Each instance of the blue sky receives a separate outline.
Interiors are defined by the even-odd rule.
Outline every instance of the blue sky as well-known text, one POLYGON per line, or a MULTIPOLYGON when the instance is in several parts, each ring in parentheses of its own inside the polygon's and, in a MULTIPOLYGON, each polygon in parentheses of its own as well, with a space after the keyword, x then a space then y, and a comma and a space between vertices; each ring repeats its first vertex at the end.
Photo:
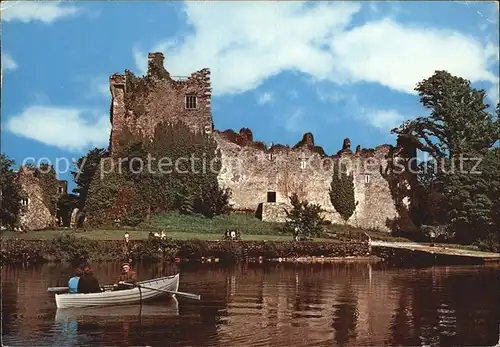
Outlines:
POLYGON ((498 2, 335 2, 331 3, 271 2, 74 2, 11 1, 2 3, 2 151, 20 164, 26 157, 47 158, 54 164, 59 159, 59 173, 62 179, 70 179, 64 163, 85 154, 91 147, 108 147, 110 98, 108 76, 128 69, 141 76, 145 71, 147 52, 162 51, 165 55, 165 67, 174 75, 183 76, 206 67, 211 68, 213 89, 212 112, 216 128, 220 130, 250 127, 256 140, 294 145, 305 132, 313 132, 316 142, 330 154, 339 150, 345 137, 350 137, 353 146, 372 147, 385 143, 396 143, 389 130, 404 120, 427 114, 413 90, 416 83, 442 69, 471 80, 474 86, 487 90, 491 105, 498 101, 499 69, 498 2))

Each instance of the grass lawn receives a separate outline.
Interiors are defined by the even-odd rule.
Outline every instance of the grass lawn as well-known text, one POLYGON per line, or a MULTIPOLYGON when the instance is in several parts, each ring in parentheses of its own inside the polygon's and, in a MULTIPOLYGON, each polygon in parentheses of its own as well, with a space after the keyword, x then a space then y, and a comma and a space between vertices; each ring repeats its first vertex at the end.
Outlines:
MULTIPOLYGON (((128 228, 118 229, 100 229, 75 232, 74 236, 100 240, 111 240, 122 239, 125 232, 128 231, 132 240, 146 239, 151 230, 165 230, 168 236, 177 239, 187 239, 216 240, 221 238, 227 229, 239 229, 243 240, 267 240, 271 241, 292 240, 291 235, 283 234, 280 229, 283 225, 282 223, 265 222, 249 214, 233 213, 229 215, 217 216, 211 219, 197 216, 182 215, 172 212, 153 217, 150 221, 132 229, 128 228)), ((344 236, 348 238, 357 239, 366 231, 373 240, 394 241, 409 241, 404 238, 394 237, 387 233, 374 231, 367 231, 343 225, 327 225, 324 230, 330 234, 335 234, 340 237, 344 236)), ((25 239, 53 239, 65 233, 74 233, 72 230, 45 230, 24 233, 2 232, 2 238, 17 237, 25 239)), ((330 239, 315 239, 322 242, 330 239)))
MULTIPOLYGON (((126 231, 129 233, 131 240, 139 240, 147 238, 150 230, 110 230, 99 229, 97 230, 91 230, 75 232, 72 230, 54 230, 34 231, 25 233, 7 232, 2 232, 2 239, 15 238, 15 237, 28 240, 50 240, 65 234, 73 234, 77 237, 88 238, 94 240, 118 240, 122 239, 126 231)), ((202 240, 220 240, 222 235, 211 233, 181 232, 168 232, 166 236, 179 240, 199 239, 202 240)), ((291 241, 293 237, 286 235, 256 235, 242 234, 242 240, 253 240, 257 241, 261 240, 274 241, 291 241)), ((329 239, 321 239, 319 238, 314 241, 332 241, 329 239)))

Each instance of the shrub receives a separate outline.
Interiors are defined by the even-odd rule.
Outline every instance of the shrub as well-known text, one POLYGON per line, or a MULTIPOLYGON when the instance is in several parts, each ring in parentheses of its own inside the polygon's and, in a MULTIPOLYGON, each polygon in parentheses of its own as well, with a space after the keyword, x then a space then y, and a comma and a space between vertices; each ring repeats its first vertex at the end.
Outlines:
POLYGON ((287 215, 287 220, 283 228, 285 232, 291 233, 296 238, 301 236, 308 238, 319 235, 323 231, 322 225, 324 222, 324 217, 320 216, 323 210, 318 204, 311 204, 306 200, 300 201, 296 193, 295 193, 290 197, 290 201, 293 207, 291 211, 286 211, 287 215))

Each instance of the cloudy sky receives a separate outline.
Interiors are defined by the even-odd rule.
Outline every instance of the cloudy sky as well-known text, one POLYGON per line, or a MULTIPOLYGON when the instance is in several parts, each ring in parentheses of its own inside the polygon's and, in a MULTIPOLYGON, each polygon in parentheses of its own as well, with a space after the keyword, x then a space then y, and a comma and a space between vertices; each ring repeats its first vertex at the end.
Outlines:
MULTIPOLYGON (((173 75, 184 76, 206 67, 211 68, 213 88, 212 112, 216 128, 220 130, 250 127, 256 139, 293 145, 308 131, 314 134, 316 143, 330 153, 338 151, 344 138, 349 137, 353 146, 372 147, 384 143, 395 144, 390 129, 407 119, 427 114, 413 90, 417 82, 432 75, 435 70, 447 70, 451 73, 471 80, 474 86, 488 91, 488 102, 494 104, 498 99, 499 69, 498 2, 492 2, 316 2, 168 2, 72 2, 11 1, 2 3, 2 151, 20 163, 27 157, 48 158, 53 164, 57 158, 77 158, 94 146, 108 147, 110 129, 109 118, 110 99, 108 75, 128 69, 141 76, 145 71, 147 53, 160 51, 165 54, 165 66, 173 75)), ((66 171, 61 163, 59 171, 66 171)))

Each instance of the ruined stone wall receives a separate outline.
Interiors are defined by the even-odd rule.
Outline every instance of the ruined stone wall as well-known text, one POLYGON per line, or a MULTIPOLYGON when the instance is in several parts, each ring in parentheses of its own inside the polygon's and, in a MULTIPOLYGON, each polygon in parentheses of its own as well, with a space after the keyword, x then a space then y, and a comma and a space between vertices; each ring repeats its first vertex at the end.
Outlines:
POLYGON ((125 75, 115 74, 110 77, 110 88, 112 95, 111 115, 112 129, 110 143, 112 154, 117 151, 120 134, 126 129, 137 135, 149 138, 153 137, 155 127, 161 122, 182 121, 194 131, 202 131, 213 134, 222 155, 222 169, 218 176, 219 184, 232 190, 231 202, 233 209, 256 211, 260 205, 263 220, 284 221, 285 215, 282 206, 289 206, 289 196, 296 192, 298 197, 320 205, 326 210, 325 217, 335 223, 344 223, 331 204, 329 193, 332 176, 332 163, 340 158, 345 159, 354 174, 355 198, 358 203, 356 210, 347 223, 353 226, 390 231, 389 225, 403 227, 402 222, 412 224, 407 215, 408 204, 402 207, 403 198, 407 204, 412 195, 408 193, 409 181, 402 176, 392 180, 384 174, 387 164, 386 156, 394 152, 394 147, 388 145, 380 146, 373 150, 361 150, 358 145, 354 154, 350 149, 350 141, 345 140, 342 150, 336 155, 328 157, 321 147, 315 146, 312 134, 305 134, 302 140, 294 146, 273 145, 268 148, 261 142, 255 142, 250 129, 242 129, 238 134, 232 131, 214 132, 210 106, 211 95, 210 72, 207 68, 196 72, 183 81, 176 81, 164 68, 164 56, 159 53, 151 53, 148 57, 148 76, 137 78, 126 70, 125 75), (186 95, 196 95, 197 105, 195 110, 186 109, 186 95), (276 202, 268 202, 268 192, 275 192, 276 202))
POLYGON ((19 225, 24 230, 39 230, 54 226, 55 220, 47 207, 44 203, 43 194, 43 188, 38 179, 34 174, 34 170, 30 168, 25 167, 19 170, 18 177, 21 187, 21 194, 22 198, 21 203, 21 210, 19 218, 19 225))
POLYGON ((399 216, 388 182, 382 175, 387 165, 386 155, 390 152, 391 146, 380 146, 368 153, 358 150, 356 154, 347 150, 335 156, 324 156, 320 148, 315 145, 311 134, 306 134, 303 140, 292 148, 278 145, 267 149, 249 141, 242 144, 223 133, 216 133, 215 137, 222 155, 222 169, 218 178, 221 186, 230 188, 232 192, 231 203, 234 209, 256 209, 262 202, 262 220, 283 222, 287 214, 283 210, 284 206, 290 208, 289 196, 296 192, 298 197, 320 205, 326 210, 325 217, 334 223, 344 223, 330 202, 329 192, 333 171, 333 163, 340 158, 346 163, 354 175, 355 198, 358 203, 356 210, 347 223, 352 226, 389 231, 388 223, 399 216), (276 202, 268 202, 268 192, 275 192, 276 202))
POLYGON ((113 154, 118 146, 118 137, 125 127, 138 134, 148 138, 153 136, 156 125, 162 122, 167 122, 171 123, 181 121, 188 125, 193 131, 209 133, 213 132, 213 125, 211 113, 211 86, 209 69, 203 69, 192 74, 188 77, 178 80, 173 77, 164 68, 164 56, 160 53, 149 53, 148 72, 146 76, 138 78, 126 71, 125 75, 115 74, 110 77, 110 88, 112 96, 111 115, 112 129, 110 143, 113 154), (188 96, 196 96, 196 109, 187 109, 186 100, 188 96))

